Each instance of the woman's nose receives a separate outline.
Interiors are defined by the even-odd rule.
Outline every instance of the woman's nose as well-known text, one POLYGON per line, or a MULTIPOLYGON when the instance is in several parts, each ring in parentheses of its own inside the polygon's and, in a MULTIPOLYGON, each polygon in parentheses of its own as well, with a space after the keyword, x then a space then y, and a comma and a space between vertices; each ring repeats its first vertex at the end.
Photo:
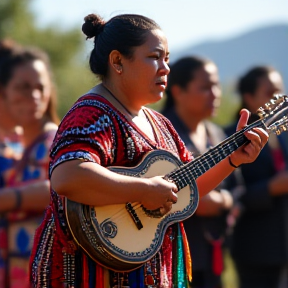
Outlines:
POLYGON ((164 74, 167 75, 168 75, 170 71, 170 68, 167 62, 165 61, 163 61, 163 63, 161 67, 159 68, 166 73, 164 74))
POLYGON ((38 89, 36 88, 34 89, 32 89, 32 95, 33 99, 37 99, 35 100, 41 99, 42 92, 38 89))

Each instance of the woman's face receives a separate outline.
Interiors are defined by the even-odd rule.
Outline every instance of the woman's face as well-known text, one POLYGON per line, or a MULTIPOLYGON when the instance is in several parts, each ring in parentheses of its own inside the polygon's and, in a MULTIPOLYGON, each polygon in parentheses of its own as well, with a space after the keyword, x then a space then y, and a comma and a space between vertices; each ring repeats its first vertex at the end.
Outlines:
POLYGON ((180 111, 182 110, 196 118, 200 120, 208 118, 215 115, 216 111, 220 104, 221 96, 221 90, 219 84, 219 79, 217 67, 212 63, 206 63, 205 65, 199 68, 193 72, 193 78, 187 85, 184 89, 182 88, 179 89, 179 94, 176 98, 175 101, 180 111))
POLYGON ((266 103, 272 98, 273 98, 274 94, 281 93, 283 90, 283 84, 281 75, 276 71, 272 71, 266 76, 261 77, 258 81, 258 85, 256 90, 254 94, 251 94, 247 93, 244 97, 245 103, 247 104, 247 108, 253 113, 256 113, 257 109, 262 106, 266 103))
POLYGON ((0 94, 0 116, 1 114, 0 121, 0 130, 9 131, 14 129, 17 124, 15 120, 11 115, 7 108, 7 104, 4 98, 0 94))
POLYGON ((9 110, 12 116, 16 121, 18 125, 25 127, 27 125, 33 124, 37 121, 41 121, 47 109, 51 95, 51 82, 49 73, 46 66, 42 60, 36 60, 17 66, 14 70, 14 72, 9 82, 4 88, 3 93, 9 110))
POLYGON ((161 30, 154 30, 147 32, 146 41, 143 45, 135 48, 132 59, 123 59, 122 63, 123 69, 122 81, 121 85, 129 99, 133 103, 134 107, 138 108, 149 103, 154 103, 162 98, 167 85, 167 76, 170 71, 168 66, 169 56, 167 40, 165 36, 161 30))

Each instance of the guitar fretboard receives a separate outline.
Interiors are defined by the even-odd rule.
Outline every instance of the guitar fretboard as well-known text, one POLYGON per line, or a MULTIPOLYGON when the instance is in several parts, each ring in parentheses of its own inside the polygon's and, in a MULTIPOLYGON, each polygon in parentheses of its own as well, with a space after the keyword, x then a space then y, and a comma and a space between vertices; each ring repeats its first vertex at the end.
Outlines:
POLYGON ((197 178, 224 159, 241 146, 249 142, 249 140, 245 137, 244 133, 249 130, 255 127, 258 127, 266 129, 264 122, 260 119, 238 131, 215 146, 211 148, 206 152, 196 158, 192 161, 179 167, 180 168, 166 175, 167 178, 172 180, 180 190, 186 186, 191 184, 197 178))

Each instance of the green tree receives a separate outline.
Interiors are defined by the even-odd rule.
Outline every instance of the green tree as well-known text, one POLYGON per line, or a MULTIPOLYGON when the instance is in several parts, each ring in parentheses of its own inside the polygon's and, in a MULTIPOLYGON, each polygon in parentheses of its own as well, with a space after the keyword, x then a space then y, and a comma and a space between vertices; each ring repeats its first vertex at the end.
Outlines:
POLYGON ((55 77, 55 82, 58 90, 59 106, 58 110, 61 118, 66 113, 76 99, 86 91, 96 81, 89 70, 85 46, 85 38, 81 31, 81 27, 77 28, 61 30, 61 23, 54 23, 47 27, 41 28, 36 25, 36 15, 32 11, 32 0, 0 0, 0 39, 8 38, 12 39, 21 44, 37 46, 47 52, 50 58, 53 72, 55 77))

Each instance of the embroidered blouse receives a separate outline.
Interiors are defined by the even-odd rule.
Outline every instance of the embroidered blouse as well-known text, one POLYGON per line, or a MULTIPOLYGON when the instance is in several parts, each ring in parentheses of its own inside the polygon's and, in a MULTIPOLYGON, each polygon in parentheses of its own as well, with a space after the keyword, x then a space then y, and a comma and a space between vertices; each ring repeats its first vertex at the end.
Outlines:
MULTIPOLYGON (((33 287, 72 287, 98 288, 115 287, 156 287, 188 287, 187 277, 191 277, 191 266, 190 259, 186 257, 188 248, 184 229, 182 224, 174 224, 167 229, 161 249, 154 257, 137 270, 127 273, 118 273, 107 270, 93 261, 77 246, 67 226, 67 221, 65 217, 65 206, 64 197, 51 190, 51 203, 46 212, 46 217, 36 232, 30 265, 30 280, 33 287)), ((151 109, 143 108, 154 129, 155 141, 147 137, 133 122, 129 122, 112 104, 102 97, 95 94, 87 94, 78 99, 78 100, 66 115, 60 125, 51 149, 50 176, 56 166, 66 161, 74 159, 80 159, 97 163, 105 167, 112 166, 119 166, 132 167, 138 164, 145 154, 151 150, 160 149, 168 150, 184 162, 192 160, 191 153, 185 148, 184 144, 169 121, 164 116, 151 109)))

